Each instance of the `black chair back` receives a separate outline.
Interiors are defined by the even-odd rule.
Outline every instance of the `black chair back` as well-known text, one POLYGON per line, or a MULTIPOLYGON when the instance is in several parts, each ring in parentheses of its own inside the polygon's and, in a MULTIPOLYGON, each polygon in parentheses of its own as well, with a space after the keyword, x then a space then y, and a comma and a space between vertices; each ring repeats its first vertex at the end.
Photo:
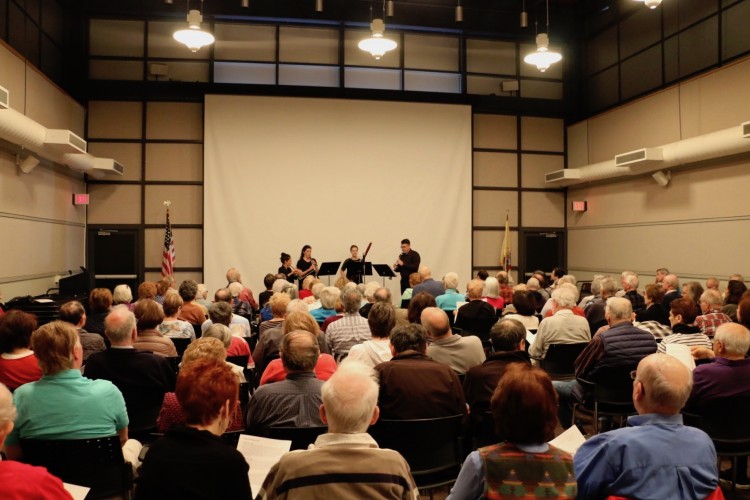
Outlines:
POLYGON ((575 375, 574 363, 577 358, 589 343, 577 343, 575 344, 552 344, 549 346, 546 354, 540 365, 553 379, 557 380, 568 379, 572 379, 575 375))
POLYGON ((473 450, 501 442, 497 436, 495 430, 495 423, 491 411, 473 411, 470 415, 473 450))
POLYGON ((318 436, 326 433, 329 427, 325 426, 301 427, 290 427, 280 426, 278 427, 272 427, 268 428, 268 437, 275 439, 292 441, 290 450, 302 450, 307 449, 310 444, 314 443, 318 436))
POLYGON ((241 367, 244 369, 246 368, 248 363, 249 359, 250 356, 246 355, 243 355, 239 356, 227 356, 226 361, 241 367))
POLYGON ((175 346, 179 358, 181 358, 188 347, 193 340, 189 338, 170 338, 175 346))
POLYGON ((91 488, 86 499, 103 498, 123 495, 128 498, 133 485, 132 466, 124 460, 118 435, 100 438, 73 440, 57 440, 21 439, 20 444, 25 461, 33 465, 45 467, 52 474, 66 482, 91 488))
POLYGON ((202 329, 200 324, 196 325, 194 323, 193 327, 195 334, 195 338, 197 339, 201 337, 202 335, 202 329))
POLYGON ((457 477, 462 461, 461 434, 463 415, 452 416, 430 419, 398 420, 381 420, 374 426, 370 428, 370 433, 382 448, 388 448, 398 451, 407 461, 417 485, 420 489, 431 489, 453 483, 457 477))
POLYGON ((175 374, 179 374, 179 366, 181 362, 181 356, 169 356, 171 357, 166 357, 166 359, 170 364, 175 374))

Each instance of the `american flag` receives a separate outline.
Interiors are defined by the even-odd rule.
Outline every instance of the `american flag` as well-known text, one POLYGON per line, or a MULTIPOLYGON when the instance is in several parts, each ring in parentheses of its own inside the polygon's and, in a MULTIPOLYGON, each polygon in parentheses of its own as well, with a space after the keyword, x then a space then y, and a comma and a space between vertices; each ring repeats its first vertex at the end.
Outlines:
POLYGON ((165 236, 163 249, 162 272, 162 276, 173 276, 175 256, 175 250, 173 236, 169 216, 169 207, 166 208, 166 217, 165 236))

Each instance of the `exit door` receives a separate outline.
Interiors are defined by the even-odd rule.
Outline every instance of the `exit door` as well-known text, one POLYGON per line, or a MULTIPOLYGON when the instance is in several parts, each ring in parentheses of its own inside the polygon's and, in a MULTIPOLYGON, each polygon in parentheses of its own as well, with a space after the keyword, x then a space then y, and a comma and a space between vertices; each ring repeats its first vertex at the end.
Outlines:
POLYGON ((522 233, 522 246, 521 253, 523 260, 520 264, 524 282, 530 277, 534 270, 542 270, 548 273, 555 267, 566 268, 565 241, 565 231, 561 230, 552 230, 546 231, 542 230, 524 231, 522 233))
POLYGON ((143 275, 143 270, 139 250, 142 246, 141 243, 142 233, 140 229, 120 228, 89 228, 87 240, 89 270, 94 276, 95 286, 112 290, 117 284, 129 284, 134 296, 143 275))

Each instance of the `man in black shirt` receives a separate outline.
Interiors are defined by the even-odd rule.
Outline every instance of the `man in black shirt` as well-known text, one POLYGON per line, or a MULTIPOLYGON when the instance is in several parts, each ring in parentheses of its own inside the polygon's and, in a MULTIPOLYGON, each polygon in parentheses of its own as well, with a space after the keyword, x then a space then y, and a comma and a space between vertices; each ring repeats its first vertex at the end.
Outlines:
POLYGON ((411 249, 409 239, 403 239, 401 242, 401 248, 402 252, 399 256, 397 261, 393 267, 394 271, 399 272, 401 277, 400 283, 402 295, 409 286, 409 275, 418 271, 421 260, 419 253, 411 249))

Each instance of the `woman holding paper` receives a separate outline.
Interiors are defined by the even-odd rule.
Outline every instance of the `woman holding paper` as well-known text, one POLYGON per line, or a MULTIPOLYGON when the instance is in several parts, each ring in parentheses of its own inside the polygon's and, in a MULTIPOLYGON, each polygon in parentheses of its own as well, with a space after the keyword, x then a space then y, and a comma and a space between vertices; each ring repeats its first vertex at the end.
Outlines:
POLYGON ((557 395, 550 378, 543 370, 523 363, 511 363, 507 368, 492 397, 491 408, 497 435, 504 442, 475 450, 466 459, 448 499, 474 499, 482 497, 554 497, 558 499, 575 499, 577 492, 572 456, 548 443, 554 436, 554 431, 557 424, 557 395))
POLYGON ((179 374, 175 392, 184 414, 186 426, 173 428, 152 444, 143 462, 135 495, 136 499, 187 498, 224 499, 247 499, 251 497, 248 473, 249 466, 242 455, 228 442, 219 437, 227 430, 238 395, 238 381, 231 369, 225 362, 207 359, 201 359, 182 369, 179 374))

